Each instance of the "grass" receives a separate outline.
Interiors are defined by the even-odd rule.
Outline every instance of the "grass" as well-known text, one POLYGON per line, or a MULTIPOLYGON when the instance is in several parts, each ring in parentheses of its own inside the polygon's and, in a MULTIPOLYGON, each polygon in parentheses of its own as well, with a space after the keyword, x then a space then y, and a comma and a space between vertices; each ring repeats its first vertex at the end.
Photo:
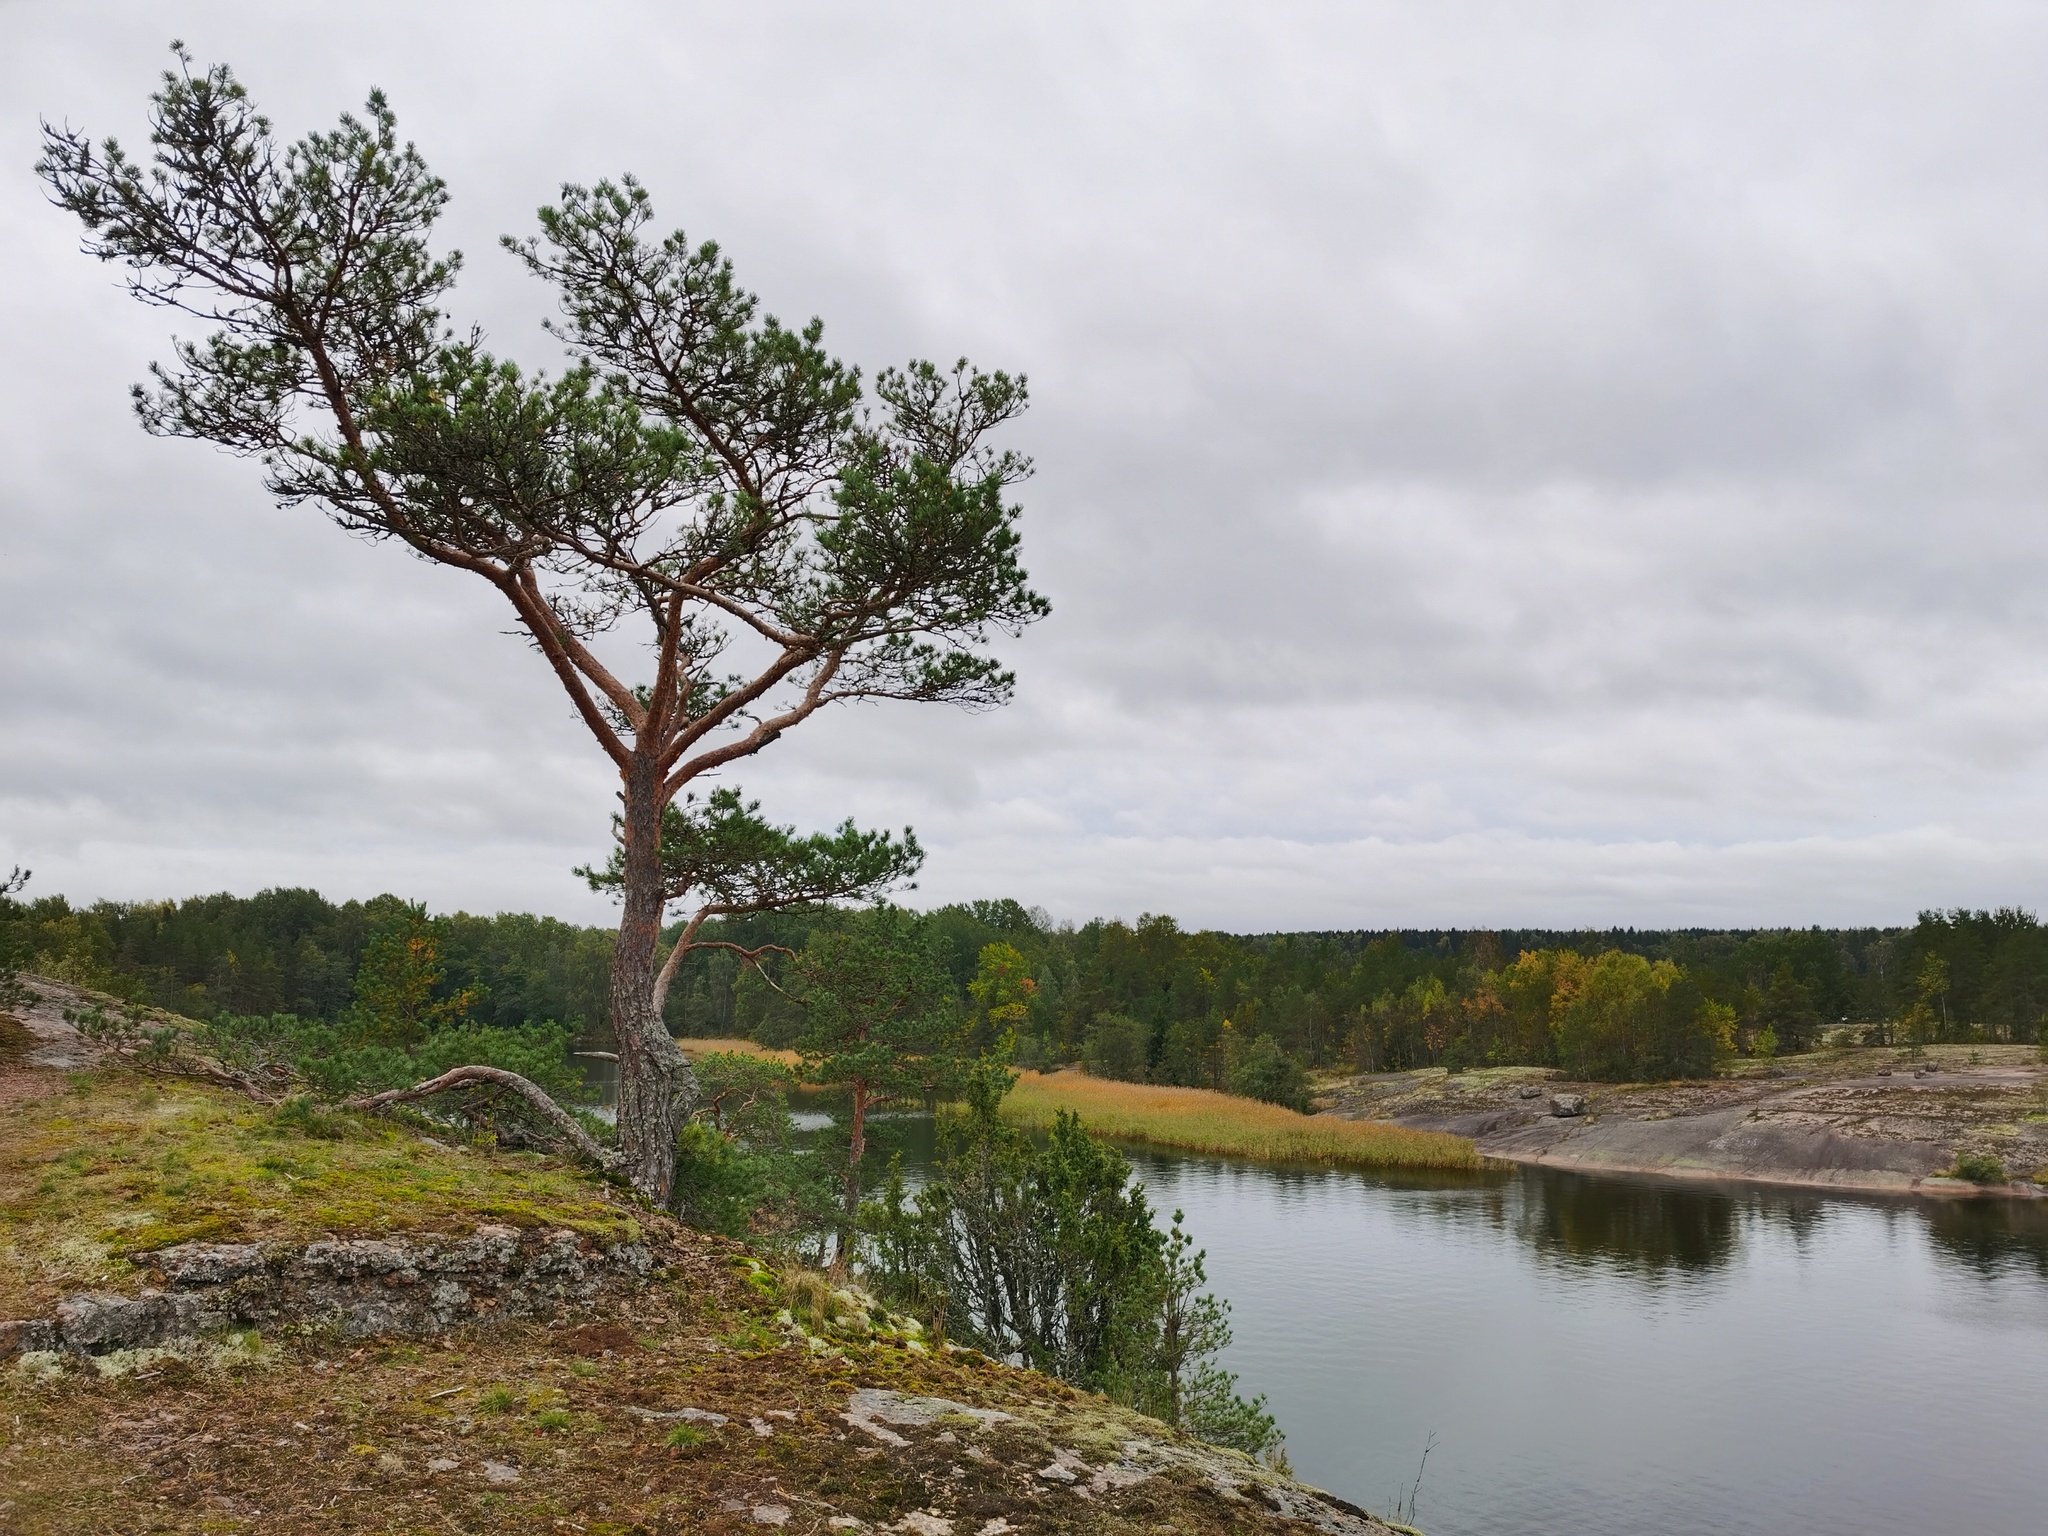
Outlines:
POLYGON ((1051 1074, 1023 1072, 1004 1104, 1004 1118, 1027 1129, 1046 1129, 1060 1110, 1073 1110, 1089 1130, 1107 1137, 1211 1155, 1241 1157, 1262 1161, 1389 1169, 1476 1169, 1481 1162, 1472 1144, 1463 1138, 1386 1124, 1302 1115, 1283 1107, 1207 1090, 1122 1083, 1068 1071, 1051 1074))
POLYGON ((677 1044, 687 1059, 693 1060, 714 1053, 731 1053, 779 1061, 793 1067, 800 1059, 796 1051, 772 1049, 750 1039, 714 1037, 678 1037, 677 1044))
POLYGON ((573 1229, 605 1241, 631 1240, 640 1230, 635 1218, 575 1171, 538 1155, 455 1148, 393 1122, 290 1105, 275 1110, 199 1085, 149 1082, 118 1071, 101 1071, 9 1108, 0 1145, 0 1316, 36 1315, 63 1293, 124 1283, 132 1272, 128 1258, 182 1241, 302 1240, 328 1234, 369 1235, 396 1230, 466 1232, 483 1223, 573 1229))

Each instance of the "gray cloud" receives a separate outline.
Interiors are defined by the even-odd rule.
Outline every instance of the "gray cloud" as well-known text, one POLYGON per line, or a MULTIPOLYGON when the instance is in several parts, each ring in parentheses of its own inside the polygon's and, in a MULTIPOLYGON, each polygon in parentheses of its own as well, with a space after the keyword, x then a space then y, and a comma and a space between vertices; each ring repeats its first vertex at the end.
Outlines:
POLYGON ((611 799, 604 765, 482 590, 267 504, 246 465, 140 436, 122 392, 163 347, 167 321, 126 301, 27 176, 38 113, 134 142, 168 36, 233 62, 286 132, 321 124, 379 82, 456 196, 449 235, 471 254, 460 302, 506 352, 549 366, 544 296, 492 248, 563 181, 636 170, 669 220, 723 242, 778 314, 826 316, 833 342, 861 364, 962 353, 1032 374, 1027 550, 1056 616, 1014 646, 1019 702, 994 717, 864 708, 788 737, 744 779, 791 820, 914 822, 932 850, 926 897, 1012 893, 1069 917, 1149 908, 1237 928, 1393 923, 1881 921, 1932 903, 2044 900, 2048 549, 2048 370, 2047 21, 2015 6, 860 6, 307 7, 12 4, 0 57, 0 456, 0 860, 35 864, 41 888, 128 897, 285 882, 591 917, 604 911, 566 873, 601 845, 611 799))

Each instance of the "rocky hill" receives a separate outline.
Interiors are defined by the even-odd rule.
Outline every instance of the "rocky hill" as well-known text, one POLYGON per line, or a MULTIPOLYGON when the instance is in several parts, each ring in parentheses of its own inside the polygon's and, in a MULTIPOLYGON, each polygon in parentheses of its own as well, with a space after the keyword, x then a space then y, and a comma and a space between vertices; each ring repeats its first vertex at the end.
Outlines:
POLYGON ((939 1536, 1050 1532, 1386 1532, 1361 1510, 1052 1379, 928 1338, 917 1323, 804 1271, 779 1272, 743 1246, 687 1229, 554 1159, 456 1144, 429 1126, 267 1108, 205 1083, 166 1083, 87 1064, 47 988, 44 1003, 0 1022, 0 1351, 0 1529, 29 1532, 502 1532, 894 1531, 939 1536))

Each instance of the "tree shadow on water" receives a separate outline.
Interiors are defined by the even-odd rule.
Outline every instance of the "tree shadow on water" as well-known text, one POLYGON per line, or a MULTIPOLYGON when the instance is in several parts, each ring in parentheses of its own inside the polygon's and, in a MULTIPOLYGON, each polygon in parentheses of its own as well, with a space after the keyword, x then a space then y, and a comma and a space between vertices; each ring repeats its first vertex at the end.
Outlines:
POLYGON ((1652 1278, 1707 1275, 1726 1266, 1737 1251, 1740 1228, 1740 1201, 1719 1190, 1565 1174, 1541 1170, 1525 1170, 1499 1208, 1503 1224, 1540 1256, 1576 1267, 1591 1266, 1652 1278))
POLYGON ((1935 1254, 1987 1281, 2019 1273, 2048 1280, 2048 1208, 2048 1202, 1995 1197, 1968 1199, 1945 1199, 1925 1202, 1920 1217, 1925 1221, 1935 1254))

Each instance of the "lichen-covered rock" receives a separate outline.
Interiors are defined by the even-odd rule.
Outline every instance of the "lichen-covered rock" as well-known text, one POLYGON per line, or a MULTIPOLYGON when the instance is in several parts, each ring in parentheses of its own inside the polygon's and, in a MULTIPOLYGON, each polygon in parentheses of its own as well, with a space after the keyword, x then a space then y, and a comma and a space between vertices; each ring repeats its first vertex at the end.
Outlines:
POLYGON ((193 1242, 165 1250, 156 1256, 156 1267, 168 1283, 176 1287, 217 1286, 260 1273, 266 1267, 262 1247, 256 1244, 212 1244, 193 1242))
POLYGON ((86 1293, 69 1298, 57 1305, 55 1323, 62 1347, 76 1353, 93 1354, 152 1346, 171 1338, 190 1335, 221 1326, 227 1320, 201 1297, 149 1289, 134 1297, 111 1293, 86 1293))
MULTIPOLYGON (((1064 1406, 1043 1400, 1008 1411, 974 1407, 950 1399, 876 1388, 855 1389, 841 1416, 844 1422, 883 1448, 893 1467, 917 1477, 927 1488, 947 1490, 923 1517, 937 1523, 975 1509, 975 1523, 951 1528, 976 1535, 1017 1529, 1006 1521, 985 1518, 1005 1500, 1020 1496, 1033 1511, 1124 1511, 1133 1516, 1158 1507, 1159 1497, 1194 1489, 1243 1515, 1228 1518, 1229 1529, 1264 1529, 1267 1515, 1337 1536, 1386 1536, 1392 1528, 1350 1503, 1302 1484, 1242 1453, 1202 1443, 1128 1411, 1082 1398, 1064 1406)), ((879 1528, 897 1533, 925 1530, 905 1519, 879 1528)), ((835 1519, 834 1529, 855 1529, 835 1519)))
POLYGON ((0 1321, 0 1355, 42 1353, 56 1350, 60 1341, 57 1326, 51 1321, 38 1319, 0 1321))
POLYGON ((291 1324, 334 1328, 346 1336, 434 1334, 482 1317, 540 1317, 596 1302, 607 1294, 640 1286, 653 1270, 652 1254, 638 1242, 603 1247, 568 1231, 531 1232, 486 1225, 463 1238, 424 1234, 373 1239, 326 1238, 300 1245, 187 1243, 160 1251, 142 1260, 156 1284, 134 1295, 98 1291, 72 1296, 58 1305, 55 1317, 0 1323, 0 1355, 52 1349, 97 1356, 236 1327, 291 1324))

